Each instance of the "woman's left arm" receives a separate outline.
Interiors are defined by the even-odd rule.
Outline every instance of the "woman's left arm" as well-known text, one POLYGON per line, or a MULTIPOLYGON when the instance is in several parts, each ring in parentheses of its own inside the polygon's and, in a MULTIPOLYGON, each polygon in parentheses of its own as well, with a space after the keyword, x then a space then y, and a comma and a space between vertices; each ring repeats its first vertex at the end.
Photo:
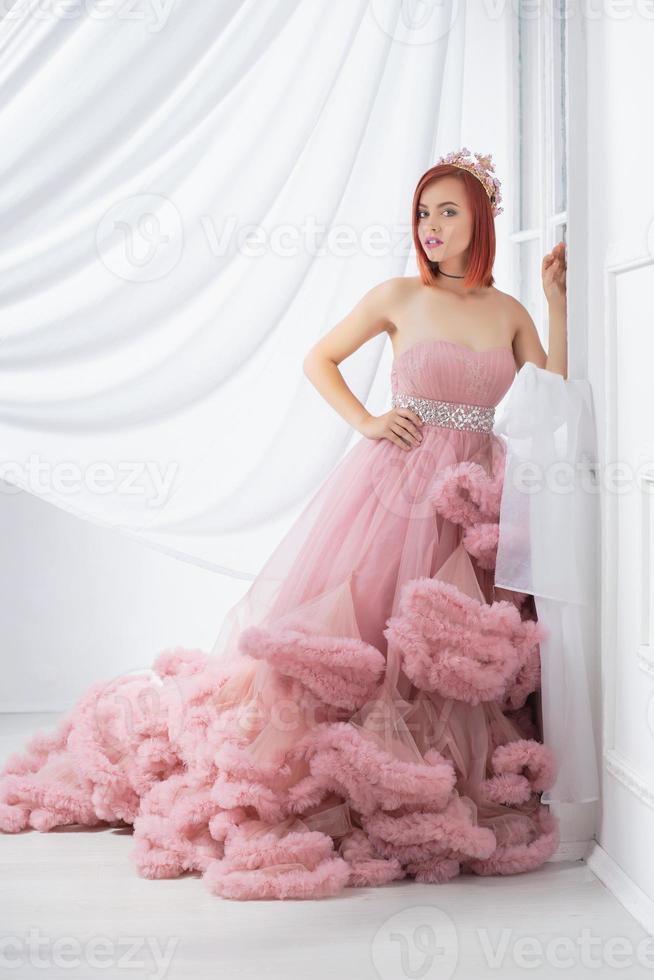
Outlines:
POLYGON ((546 368, 567 377, 567 298, 566 275, 567 268, 565 246, 562 241, 556 244, 551 252, 544 256, 542 264, 542 274, 543 288, 548 302, 549 320, 548 354, 546 368))
POLYGON ((528 360, 539 366, 567 378, 567 304, 565 243, 559 242, 542 260, 542 276, 543 288, 548 302, 549 324, 548 352, 543 348, 535 324, 525 307, 516 300, 517 308, 517 326, 513 342, 514 356, 518 370, 528 360))

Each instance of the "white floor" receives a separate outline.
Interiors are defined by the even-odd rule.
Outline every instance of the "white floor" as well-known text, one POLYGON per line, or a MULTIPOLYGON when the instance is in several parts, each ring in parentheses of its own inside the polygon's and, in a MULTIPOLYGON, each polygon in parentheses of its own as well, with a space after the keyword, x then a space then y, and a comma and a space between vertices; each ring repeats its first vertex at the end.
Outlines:
MULTIPOLYGON (((140 879, 130 860, 131 830, 107 828, 60 828, 44 835, 36 831, 0 836, 0 974, 18 978, 157 978, 235 979, 240 978, 337 978, 343 980, 430 978, 463 980, 567 977, 642 978, 654 975, 653 941, 581 861, 548 863, 530 874, 492 877, 464 876, 443 885, 421 885, 409 879, 378 888, 350 889, 335 898, 310 901, 235 902, 210 895, 198 873, 173 880, 140 879)), ((61 715, 0 715, 0 760, 21 747, 31 732, 51 729, 61 715)))

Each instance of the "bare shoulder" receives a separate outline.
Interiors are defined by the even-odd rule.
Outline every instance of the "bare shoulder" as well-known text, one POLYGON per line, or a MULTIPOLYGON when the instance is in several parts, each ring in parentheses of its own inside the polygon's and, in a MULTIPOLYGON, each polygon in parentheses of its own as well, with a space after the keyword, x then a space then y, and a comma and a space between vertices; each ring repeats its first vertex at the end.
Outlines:
POLYGON ((421 277, 417 276, 399 276, 386 280, 386 297, 389 322, 389 327, 392 329, 397 318, 401 316, 403 310, 408 302, 414 298, 417 292, 424 288, 421 277))
POLYGON ((361 345, 382 333, 393 329, 393 321, 406 287, 406 277, 398 276, 381 281, 365 291, 350 311, 325 335, 309 350, 305 357, 305 365, 316 358, 328 359, 337 364, 357 350, 361 345))
POLYGON ((375 308, 380 316, 384 319, 386 333, 394 331, 395 322, 403 309, 407 301, 411 299, 421 284, 420 276, 397 276, 384 280, 376 285, 366 294, 365 301, 375 308))
POLYGON ((398 293, 402 295, 409 295, 420 289, 424 288, 424 284, 420 275, 416 275, 412 276, 404 276, 396 277, 398 293))
POLYGON ((369 290, 369 295, 375 295, 381 300, 386 300, 391 304, 395 301, 404 297, 412 291, 420 281, 420 276, 396 276, 382 281, 369 290))

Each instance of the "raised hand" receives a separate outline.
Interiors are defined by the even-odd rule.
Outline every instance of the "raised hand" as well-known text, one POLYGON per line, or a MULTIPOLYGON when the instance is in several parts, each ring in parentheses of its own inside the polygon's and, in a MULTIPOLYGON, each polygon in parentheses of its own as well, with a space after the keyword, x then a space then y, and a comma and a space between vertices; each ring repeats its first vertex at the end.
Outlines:
POLYGON ((544 256, 541 269, 543 288, 549 304, 566 304, 567 297, 566 276, 567 265, 566 256, 566 247, 564 242, 560 240, 549 253, 544 256))

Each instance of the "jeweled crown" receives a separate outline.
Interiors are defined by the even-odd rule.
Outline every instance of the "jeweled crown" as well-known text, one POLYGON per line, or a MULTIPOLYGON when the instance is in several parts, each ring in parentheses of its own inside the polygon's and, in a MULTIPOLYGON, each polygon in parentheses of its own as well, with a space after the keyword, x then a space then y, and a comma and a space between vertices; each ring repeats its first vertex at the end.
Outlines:
POLYGON ((483 184, 491 203, 494 218, 505 210, 501 206, 501 184, 494 172, 494 165, 492 161, 492 154, 481 155, 470 151, 466 146, 460 150, 451 152, 437 160, 436 165, 447 164, 453 165, 466 170, 473 174, 483 184))

